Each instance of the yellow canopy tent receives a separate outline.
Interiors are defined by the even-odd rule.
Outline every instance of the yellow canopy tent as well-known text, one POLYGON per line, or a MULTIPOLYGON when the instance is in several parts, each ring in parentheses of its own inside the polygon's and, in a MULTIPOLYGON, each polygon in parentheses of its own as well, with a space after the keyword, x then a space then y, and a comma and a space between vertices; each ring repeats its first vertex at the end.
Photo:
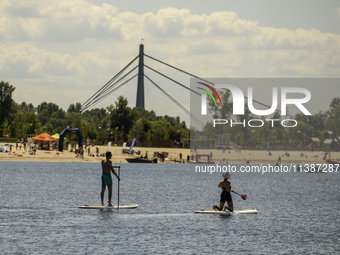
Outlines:
MULTIPOLYGON (((55 133, 56 134, 52 135, 52 137, 58 139, 59 141, 60 135, 61 134, 55 133)), ((64 136, 64 140, 67 140, 66 136, 65 138, 64 136)))

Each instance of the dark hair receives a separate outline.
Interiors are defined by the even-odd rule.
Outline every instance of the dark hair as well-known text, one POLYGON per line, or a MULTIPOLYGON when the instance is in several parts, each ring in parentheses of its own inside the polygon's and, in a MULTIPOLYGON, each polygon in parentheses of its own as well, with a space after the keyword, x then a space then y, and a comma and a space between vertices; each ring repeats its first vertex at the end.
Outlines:
POLYGON ((106 154, 106 158, 108 158, 112 156, 112 153, 109 151, 107 151, 106 154))

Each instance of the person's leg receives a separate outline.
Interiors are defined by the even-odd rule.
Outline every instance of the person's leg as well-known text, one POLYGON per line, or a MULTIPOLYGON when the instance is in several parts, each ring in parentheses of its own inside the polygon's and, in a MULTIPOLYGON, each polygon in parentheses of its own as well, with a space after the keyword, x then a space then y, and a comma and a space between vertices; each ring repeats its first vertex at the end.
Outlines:
POLYGON ((224 209, 225 210, 227 209, 232 212, 233 210, 233 201, 228 201, 227 203, 228 207, 227 205, 224 209))
POLYGON ((222 210, 225 203, 226 202, 220 202, 220 206, 219 207, 216 205, 213 206, 213 210, 217 210, 216 209, 221 211, 222 210))
POLYGON ((104 195, 106 187, 105 185, 102 185, 101 196, 101 203, 104 204, 104 195))
POLYGON ((108 191, 109 195, 108 193, 109 202, 109 206, 112 206, 111 200, 112 198, 112 185, 108 185, 108 191))
POLYGON ((216 205, 213 206, 213 210, 217 209, 221 211, 223 210, 223 207, 227 198, 226 196, 226 192, 224 190, 221 194, 220 201, 220 205, 219 207, 216 205))

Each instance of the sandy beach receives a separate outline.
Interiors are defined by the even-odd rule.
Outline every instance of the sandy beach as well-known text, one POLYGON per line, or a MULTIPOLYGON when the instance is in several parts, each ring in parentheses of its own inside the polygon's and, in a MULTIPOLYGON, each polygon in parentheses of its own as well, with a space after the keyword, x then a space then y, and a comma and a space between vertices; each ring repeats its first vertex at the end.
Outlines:
MULTIPOLYGON (((90 146, 90 156, 88 153, 88 148, 84 150, 84 156, 85 157, 81 158, 74 153, 66 150, 62 152, 55 150, 37 150, 35 155, 31 155, 22 148, 16 149, 15 144, 12 148, 12 152, 0 152, 0 161, 40 161, 63 162, 99 162, 105 157, 101 156, 96 156, 96 147, 100 148, 99 149, 99 155, 104 154, 107 150, 108 146, 90 146)), ((121 146, 111 146, 110 150, 113 154, 112 161, 119 163, 127 163, 126 158, 132 158, 140 156, 145 156, 146 151, 150 160, 155 152, 168 152, 168 157, 163 163, 174 163, 180 159, 181 152, 184 160, 190 153, 190 149, 176 148, 148 148, 134 147, 133 150, 135 151, 140 150, 140 155, 135 154, 131 155, 124 153, 123 155, 121 146)), ((0 148, 6 144, 4 143, 0 143, 0 148)), ((5 148, 9 150, 9 146, 5 148)))
MULTIPOLYGON (((303 151, 299 150, 291 151, 283 151, 277 150, 273 151, 261 150, 243 150, 239 151, 229 150, 224 151, 215 149, 209 150, 198 149, 194 154, 208 154, 212 153, 212 160, 216 163, 264 163, 273 164, 280 163, 280 159, 282 164, 322 164, 327 162, 324 160, 325 152, 323 151, 303 151)), ((99 154, 104 154, 107 150, 107 146, 90 146, 90 156, 86 148, 83 158, 78 157, 74 152, 70 152, 66 150, 59 152, 56 150, 37 150, 36 155, 31 155, 23 149, 16 149, 14 145, 12 148, 12 152, 0 152, 0 161, 39 161, 62 162, 99 162, 105 157, 101 156, 96 156, 96 147, 99 147, 99 154)), ((191 155, 189 148, 157 148, 133 147, 136 152, 138 149, 143 157, 147 151, 149 160, 154 154, 154 152, 167 152, 168 156, 164 161, 164 163, 179 163, 180 159, 180 154, 182 154, 182 162, 188 158, 186 157, 191 155)), ((122 153, 122 147, 112 146, 111 151, 113 155, 112 161, 119 163, 127 163, 126 158, 132 158, 140 155, 131 155, 122 153)), ((340 152, 331 152, 331 155, 326 157, 340 161, 340 152)), ((6 143, 0 143, 0 147, 4 145, 6 143)), ((158 163, 162 163, 159 159, 158 163)))

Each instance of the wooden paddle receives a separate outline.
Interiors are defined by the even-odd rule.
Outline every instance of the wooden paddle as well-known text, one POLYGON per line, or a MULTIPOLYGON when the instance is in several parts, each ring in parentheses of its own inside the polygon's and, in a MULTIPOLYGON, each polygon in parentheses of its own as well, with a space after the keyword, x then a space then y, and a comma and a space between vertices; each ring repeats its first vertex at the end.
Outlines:
POLYGON ((234 193, 240 196, 241 196, 242 199, 245 200, 247 199, 247 195, 242 195, 234 191, 231 191, 234 193))

